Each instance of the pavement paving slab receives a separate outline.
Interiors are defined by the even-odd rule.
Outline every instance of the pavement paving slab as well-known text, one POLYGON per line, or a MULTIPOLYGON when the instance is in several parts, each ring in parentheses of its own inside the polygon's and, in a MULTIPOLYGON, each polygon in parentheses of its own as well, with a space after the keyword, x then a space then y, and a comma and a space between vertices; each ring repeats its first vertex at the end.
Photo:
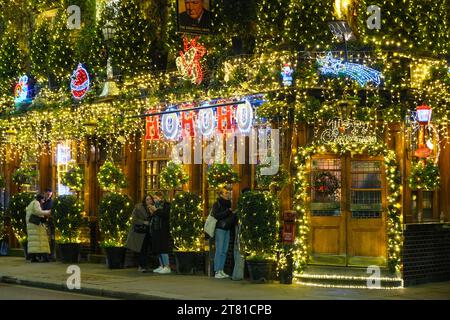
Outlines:
MULTIPOLYGON (((146 299, 233 300, 371 300, 399 299, 418 300, 428 299, 450 300, 450 282, 431 283, 417 286, 393 290, 346 289, 313 287, 297 284, 288 285, 276 283, 264 284, 254 284, 244 280, 240 281, 234 281, 227 279, 220 280, 201 275, 178 275, 174 273, 167 275, 162 275, 150 273, 141 274, 134 268, 111 270, 102 264, 80 263, 81 275, 81 288, 77 293, 92 295, 125 299, 146 299)), ((67 278, 71 275, 66 272, 69 264, 64 264, 60 262, 44 263, 31 263, 20 257, 0 257, 0 282, 57 290, 68 290, 66 284, 67 278)))

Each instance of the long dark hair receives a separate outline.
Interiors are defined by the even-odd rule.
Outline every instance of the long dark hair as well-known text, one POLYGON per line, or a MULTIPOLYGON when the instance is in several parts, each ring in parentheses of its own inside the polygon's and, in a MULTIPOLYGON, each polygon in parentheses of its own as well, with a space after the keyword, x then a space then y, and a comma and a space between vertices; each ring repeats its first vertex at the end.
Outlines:
POLYGON ((148 195, 145 195, 142 201, 143 206, 147 208, 146 199, 148 197, 150 197, 153 203, 155 203, 153 196, 150 194, 146 194, 148 195))
POLYGON ((37 201, 41 201, 42 200, 46 198, 41 194, 37 194, 35 198, 37 201))

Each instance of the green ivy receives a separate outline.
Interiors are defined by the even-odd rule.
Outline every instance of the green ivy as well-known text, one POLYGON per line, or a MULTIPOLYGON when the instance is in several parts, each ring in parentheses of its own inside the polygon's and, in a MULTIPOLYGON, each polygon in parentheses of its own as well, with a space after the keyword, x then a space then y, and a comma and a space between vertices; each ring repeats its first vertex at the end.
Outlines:
POLYGON ((127 186, 126 178, 122 171, 113 162, 109 161, 105 161, 105 163, 101 166, 99 171, 97 175, 98 181, 101 188, 106 191, 112 191, 114 192, 127 186))
POLYGON ((62 176, 61 183, 66 186, 73 190, 78 192, 83 190, 85 181, 84 178, 84 171, 82 167, 80 166, 76 166, 72 168, 71 168, 62 176))
POLYGON ((229 184, 235 183, 239 181, 238 172, 234 171, 232 166, 228 164, 213 164, 208 168, 207 175, 207 181, 210 187, 217 189, 226 185, 229 184))
POLYGON ((13 182, 14 182, 20 186, 20 185, 27 184, 32 184, 34 180, 38 175, 38 171, 27 167, 23 167, 25 168, 20 168, 13 172, 12 178, 13 182))
POLYGON ((167 165, 160 173, 160 181, 161 189, 167 190, 180 188, 181 186, 189 181, 189 176, 184 170, 182 164, 177 164, 170 160, 167 165))

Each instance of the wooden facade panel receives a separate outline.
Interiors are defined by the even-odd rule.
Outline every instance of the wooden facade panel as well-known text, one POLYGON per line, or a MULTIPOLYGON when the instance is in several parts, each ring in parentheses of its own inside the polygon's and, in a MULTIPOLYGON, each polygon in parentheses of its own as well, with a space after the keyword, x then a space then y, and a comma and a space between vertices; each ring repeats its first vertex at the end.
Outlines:
POLYGON ((312 228, 312 234, 313 254, 333 254, 337 255, 340 253, 341 239, 340 233, 341 233, 339 224, 334 226, 318 226, 312 228))
POLYGON ((351 256, 357 256, 376 257, 385 256, 386 249, 385 251, 386 243, 382 240, 384 240, 382 233, 379 228, 369 229, 362 229, 354 228, 348 233, 349 239, 348 254, 351 256))

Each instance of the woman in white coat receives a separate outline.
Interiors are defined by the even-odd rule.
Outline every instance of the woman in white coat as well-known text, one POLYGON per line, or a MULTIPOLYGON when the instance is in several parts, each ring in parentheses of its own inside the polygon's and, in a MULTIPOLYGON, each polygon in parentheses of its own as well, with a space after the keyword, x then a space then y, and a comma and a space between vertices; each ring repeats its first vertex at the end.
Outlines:
POLYGON ((35 199, 27 206, 26 211, 27 232, 28 240, 28 253, 31 257, 31 262, 38 262, 38 256, 44 257, 44 263, 45 259, 50 252, 49 241, 46 228, 44 224, 38 220, 39 217, 41 221, 46 216, 50 216, 50 210, 42 210, 41 205, 44 201, 44 195, 38 194, 35 199), (31 217, 34 222, 30 222, 30 217, 33 215, 38 217, 31 217))

